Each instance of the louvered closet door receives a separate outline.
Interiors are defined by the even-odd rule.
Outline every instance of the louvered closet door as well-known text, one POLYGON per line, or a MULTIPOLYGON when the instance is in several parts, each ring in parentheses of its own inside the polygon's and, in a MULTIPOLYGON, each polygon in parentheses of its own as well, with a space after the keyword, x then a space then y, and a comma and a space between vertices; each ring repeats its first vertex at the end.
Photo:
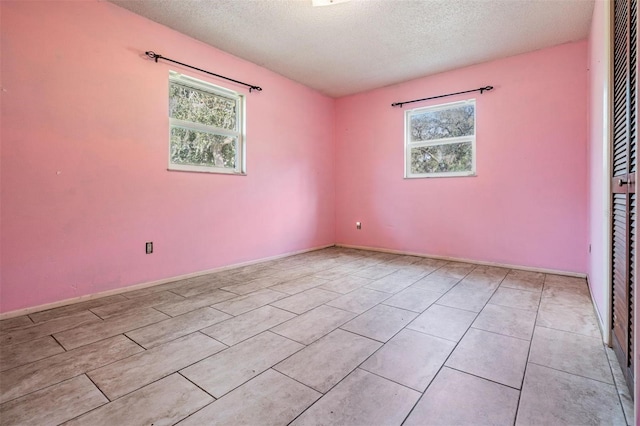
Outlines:
POLYGON ((630 388, 633 392, 633 301, 635 274, 634 266, 635 256, 636 213, 637 205, 635 189, 637 130, 637 0, 614 0, 614 56, 613 124, 612 163, 612 303, 612 338, 613 346, 630 388))

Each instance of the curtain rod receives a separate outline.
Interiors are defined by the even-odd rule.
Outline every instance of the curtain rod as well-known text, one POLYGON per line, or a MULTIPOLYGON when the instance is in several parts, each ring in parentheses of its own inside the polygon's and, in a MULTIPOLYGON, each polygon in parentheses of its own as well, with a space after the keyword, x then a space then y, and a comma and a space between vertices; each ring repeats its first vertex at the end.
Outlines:
POLYGON ((461 94, 479 91, 481 94, 485 91, 489 91, 493 89, 493 86, 480 87, 481 88, 464 91, 435 96, 419 99, 401 102, 392 103, 391 105, 392 107, 399 106, 401 107, 405 104, 423 101, 433 99, 451 96, 461 94))
POLYGON ((211 72, 174 60, 168 58, 156 53, 152 51, 146 51, 145 54, 150 58, 154 59, 156 63, 161 59, 181 65, 192 69, 212 75, 244 86, 249 87, 250 94, 253 90, 259 91, 263 91, 261 87, 253 85, 246 83, 211 72))

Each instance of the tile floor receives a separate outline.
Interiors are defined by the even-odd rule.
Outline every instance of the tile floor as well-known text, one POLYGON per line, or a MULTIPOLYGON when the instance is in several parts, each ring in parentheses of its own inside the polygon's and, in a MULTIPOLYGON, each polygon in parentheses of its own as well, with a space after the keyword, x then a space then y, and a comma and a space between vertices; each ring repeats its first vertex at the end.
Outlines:
POLYGON ((205 424, 294 425, 338 424, 342 425, 511 424, 592 424, 623 425, 632 417, 630 397, 610 350, 603 347, 585 280, 516 270, 335 247, 58 308, 0 322, 0 424, 5 425, 79 424, 86 425, 201 425, 205 424))

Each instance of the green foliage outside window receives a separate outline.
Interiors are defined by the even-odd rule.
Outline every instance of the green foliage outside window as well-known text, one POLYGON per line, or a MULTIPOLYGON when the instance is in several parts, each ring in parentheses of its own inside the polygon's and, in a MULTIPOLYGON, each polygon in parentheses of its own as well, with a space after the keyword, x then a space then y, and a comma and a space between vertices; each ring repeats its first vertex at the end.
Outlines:
POLYGON ((473 141, 475 137, 475 102, 439 107, 431 107, 408 112, 408 135, 407 148, 409 152, 408 164, 411 175, 418 175, 444 173, 455 173, 474 172, 474 152, 473 141), (452 137, 458 139, 449 141, 452 137))
POLYGON ((235 168, 236 164, 236 150, 237 138, 209 133, 195 131, 177 127, 171 128, 171 163, 178 164, 200 166, 211 166, 229 168, 235 168))
POLYGON ((412 173, 424 173, 455 172, 468 171, 472 169, 472 143, 459 143, 418 147, 411 150, 411 167, 412 173))
POLYGON ((464 105, 458 107, 432 111, 427 111, 423 113, 415 114, 411 116, 411 141, 414 142, 473 135, 475 132, 475 105, 464 105))
POLYGON ((169 108, 170 117, 217 127, 223 129, 232 130, 236 130, 236 100, 195 89, 175 83, 170 84, 169 108))
POLYGON ((169 118, 185 121, 184 126, 175 124, 171 125, 170 146, 170 163, 178 165, 203 166, 236 169, 238 142, 238 137, 227 135, 225 131, 238 132, 238 103, 236 99, 200 90, 171 81, 169 97, 169 118), (200 126, 197 130, 190 128, 189 123, 197 123, 211 128, 200 126))

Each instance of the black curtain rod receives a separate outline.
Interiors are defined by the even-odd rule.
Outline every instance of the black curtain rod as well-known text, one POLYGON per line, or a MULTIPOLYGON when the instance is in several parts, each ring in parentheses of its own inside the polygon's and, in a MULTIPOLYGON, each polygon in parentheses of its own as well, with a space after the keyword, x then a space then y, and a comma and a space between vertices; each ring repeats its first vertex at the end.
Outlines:
POLYGON ((451 96, 461 94, 479 91, 481 94, 485 91, 489 91, 493 89, 493 86, 480 87, 481 88, 464 91, 435 96, 419 99, 409 101, 392 103, 391 106, 393 107, 398 106, 402 107, 405 104, 423 101, 433 99, 451 96))
POLYGON ((253 85, 246 83, 211 72, 174 60, 168 58, 156 53, 152 51, 145 51, 145 55, 155 60, 156 64, 160 58, 161 59, 181 65, 192 69, 212 75, 244 86, 249 87, 249 92, 253 92, 251 90, 262 91, 261 87, 253 85))

